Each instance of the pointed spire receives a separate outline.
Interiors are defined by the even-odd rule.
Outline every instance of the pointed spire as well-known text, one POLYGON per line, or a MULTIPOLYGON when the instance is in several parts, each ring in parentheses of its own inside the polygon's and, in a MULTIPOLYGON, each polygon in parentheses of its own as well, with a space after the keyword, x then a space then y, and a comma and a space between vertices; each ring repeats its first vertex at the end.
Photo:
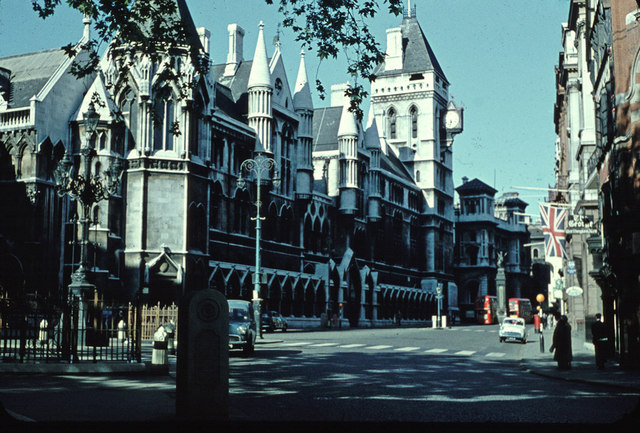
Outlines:
POLYGON ((295 109, 306 109, 313 110, 313 104, 306 68, 304 57, 305 57, 304 51, 301 51, 301 58, 294 93, 293 101, 295 109))
POLYGON ((339 126, 338 131, 338 137, 349 136, 358 136, 358 129, 356 121, 355 114, 349 110, 349 105, 347 102, 343 107, 339 126))
POLYGON ((367 126, 365 133, 365 139, 364 137, 366 147, 370 149, 380 149, 380 137, 377 122, 373 114, 373 110, 370 105, 367 126))
POLYGON ((254 55, 253 62, 248 82, 248 88, 260 86, 265 87, 272 87, 271 76, 269 70, 268 60, 263 31, 264 25, 262 20, 259 25, 259 32, 258 39, 254 55))

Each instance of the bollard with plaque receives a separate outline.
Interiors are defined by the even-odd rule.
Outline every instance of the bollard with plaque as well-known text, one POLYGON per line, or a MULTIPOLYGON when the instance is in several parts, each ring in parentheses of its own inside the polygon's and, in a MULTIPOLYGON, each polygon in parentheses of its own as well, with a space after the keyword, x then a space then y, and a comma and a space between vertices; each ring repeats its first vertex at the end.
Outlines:
POLYGON ((228 306, 226 298, 219 291, 207 288, 188 292, 184 295, 179 307, 178 326, 177 370, 176 385, 176 413, 178 417, 203 419, 207 418, 223 420, 228 418, 229 374, 229 356, 228 343, 229 333, 228 306))

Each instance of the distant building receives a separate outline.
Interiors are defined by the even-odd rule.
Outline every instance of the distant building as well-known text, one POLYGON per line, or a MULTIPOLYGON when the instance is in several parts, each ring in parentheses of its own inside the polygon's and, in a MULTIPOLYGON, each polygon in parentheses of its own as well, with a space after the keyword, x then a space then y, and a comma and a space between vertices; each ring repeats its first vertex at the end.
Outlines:
POLYGON ((455 280, 458 287, 458 302, 461 306, 473 304, 478 296, 492 295, 496 296, 496 281, 498 252, 506 253, 503 263, 506 277, 506 297, 519 297, 535 299, 530 278, 531 262, 529 247, 530 236, 527 229, 526 218, 523 214, 528 204, 520 199, 516 193, 507 193, 495 199, 496 190, 478 179, 469 180, 465 177, 462 184, 456 188, 460 200, 456 215, 455 272, 455 280))

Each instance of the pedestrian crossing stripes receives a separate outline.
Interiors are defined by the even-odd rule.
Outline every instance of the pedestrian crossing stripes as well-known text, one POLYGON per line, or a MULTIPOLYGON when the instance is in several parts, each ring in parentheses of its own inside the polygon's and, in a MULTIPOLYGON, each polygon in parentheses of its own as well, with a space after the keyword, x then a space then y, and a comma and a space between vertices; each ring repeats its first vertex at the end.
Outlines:
MULTIPOLYGON (((365 350, 371 350, 375 351, 390 350, 397 352, 406 353, 420 351, 423 347, 415 346, 395 347, 391 345, 379 344, 381 345, 370 345, 359 343, 341 344, 337 342, 330 342, 316 343, 307 341, 285 342, 280 342, 274 343, 275 346, 286 347, 300 347, 304 346, 308 348, 321 348, 336 347, 339 349, 350 349, 361 348, 365 350)), ((431 348, 420 352, 427 354, 443 354, 447 353, 454 356, 471 356, 477 354, 477 351, 469 350, 452 350, 445 348, 431 348)), ((501 352, 490 352, 482 355, 487 358, 502 358, 508 354, 501 352)))
POLYGON ((472 354, 477 353, 474 351, 463 350, 461 351, 455 352, 454 355, 467 356, 474 355, 472 354))

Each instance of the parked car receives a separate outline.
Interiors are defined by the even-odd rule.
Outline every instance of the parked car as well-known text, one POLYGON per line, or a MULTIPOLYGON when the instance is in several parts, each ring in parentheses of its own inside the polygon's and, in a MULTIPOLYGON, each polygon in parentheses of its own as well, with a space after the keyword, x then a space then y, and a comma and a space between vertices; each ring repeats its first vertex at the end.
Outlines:
POLYGON ((513 339, 518 340, 522 343, 525 344, 527 340, 527 331, 524 318, 516 317, 506 317, 502 322, 499 328, 499 340, 501 343, 505 341, 510 338, 513 339))
POLYGON ((250 354, 254 352, 257 334, 257 325, 254 316, 253 309, 249 301, 239 300, 228 300, 229 310, 229 349, 242 349, 245 354, 250 354))
POLYGON ((283 318, 281 314, 275 311, 269 311, 261 315, 261 327, 263 331, 272 332, 280 328, 283 332, 287 330, 288 326, 287 321, 283 318))

